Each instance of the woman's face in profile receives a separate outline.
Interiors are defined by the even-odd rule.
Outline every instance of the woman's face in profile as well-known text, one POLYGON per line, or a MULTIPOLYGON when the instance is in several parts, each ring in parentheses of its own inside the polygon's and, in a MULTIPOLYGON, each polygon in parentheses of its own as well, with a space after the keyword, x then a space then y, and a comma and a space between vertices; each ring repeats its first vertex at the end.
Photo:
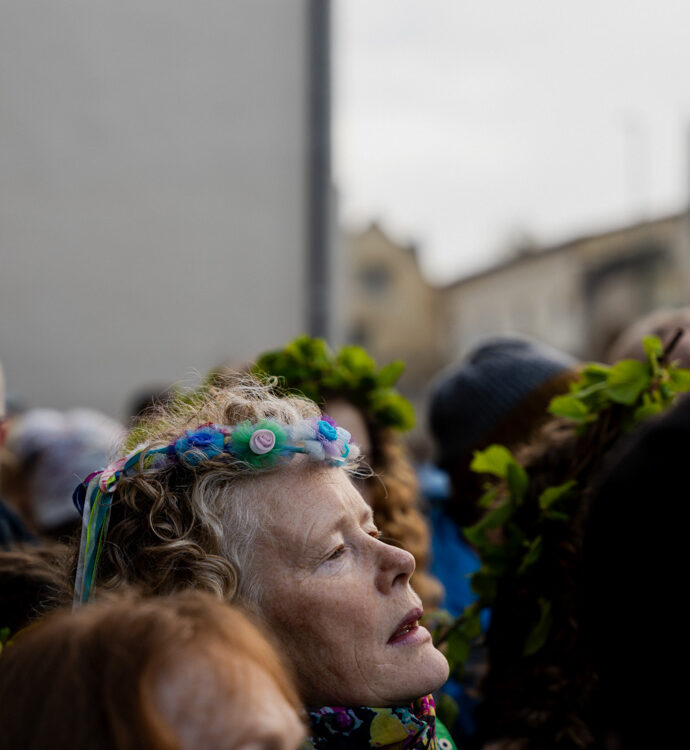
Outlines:
POLYGON ((402 705, 436 689, 447 679, 448 667, 445 658, 433 645, 428 631, 417 623, 422 614, 420 601, 409 585, 415 562, 410 553, 379 541, 370 508, 342 470, 293 464, 285 471, 265 478, 261 500, 266 506, 266 520, 259 546, 257 572, 263 597, 259 608, 282 642, 297 671, 305 700, 310 705, 383 706, 402 705))

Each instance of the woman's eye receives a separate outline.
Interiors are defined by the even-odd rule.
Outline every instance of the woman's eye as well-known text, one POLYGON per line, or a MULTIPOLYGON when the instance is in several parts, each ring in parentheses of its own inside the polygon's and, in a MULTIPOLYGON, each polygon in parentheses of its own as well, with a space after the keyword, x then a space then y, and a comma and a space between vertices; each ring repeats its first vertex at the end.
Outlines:
POLYGON ((343 554, 345 549, 344 545, 342 545, 332 552, 327 559, 328 561, 333 560, 338 558, 343 554))

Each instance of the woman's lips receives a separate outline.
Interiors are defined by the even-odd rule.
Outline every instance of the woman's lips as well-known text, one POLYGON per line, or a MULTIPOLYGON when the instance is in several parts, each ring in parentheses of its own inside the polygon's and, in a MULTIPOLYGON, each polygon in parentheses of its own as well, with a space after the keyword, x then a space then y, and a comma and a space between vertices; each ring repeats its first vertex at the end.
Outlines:
POLYGON ((430 634, 424 627, 419 625, 418 621, 423 616, 423 610, 420 608, 415 608, 408 613, 395 630, 388 640, 388 645, 411 645, 424 642, 430 639, 430 634))

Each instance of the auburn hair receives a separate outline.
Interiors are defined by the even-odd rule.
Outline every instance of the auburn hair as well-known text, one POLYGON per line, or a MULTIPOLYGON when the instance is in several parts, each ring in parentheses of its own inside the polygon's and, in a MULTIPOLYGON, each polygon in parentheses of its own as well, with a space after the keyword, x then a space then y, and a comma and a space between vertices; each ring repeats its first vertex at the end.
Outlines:
POLYGON ((135 750, 144 747, 154 750, 180 750, 177 735, 160 711, 155 693, 178 659, 199 654, 215 644, 237 656, 236 692, 241 693, 247 669, 253 665, 269 674, 288 703, 299 713, 301 706, 289 673, 269 641, 245 615, 208 594, 189 591, 174 595, 143 600, 131 592, 115 594, 75 612, 60 610, 18 635, 5 649, 0 658, 0 747, 32 750, 56 747, 86 750, 96 747, 108 750, 135 750))

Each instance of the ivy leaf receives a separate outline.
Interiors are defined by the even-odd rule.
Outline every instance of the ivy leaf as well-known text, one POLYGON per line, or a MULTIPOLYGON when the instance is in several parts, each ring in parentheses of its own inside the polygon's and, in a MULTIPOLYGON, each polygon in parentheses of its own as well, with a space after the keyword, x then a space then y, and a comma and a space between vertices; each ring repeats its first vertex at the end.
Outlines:
POLYGON ((571 385, 571 392, 574 392, 584 387, 598 383, 605 382, 608 376, 610 369, 610 367, 596 363, 589 363, 582 371, 580 380, 571 385))
POLYGON ((639 406, 635 411, 633 415, 633 421, 638 422, 644 420, 661 412, 664 408, 662 404, 657 402, 651 402, 639 406))
POLYGON ((403 431, 410 429, 415 425, 415 418, 414 409, 411 403, 401 394, 393 390, 383 390, 377 392, 370 402, 372 408, 380 419, 393 428, 403 431))
POLYGON ((489 528, 495 528, 503 525, 511 518, 515 510, 515 504, 508 500, 502 503, 491 510, 474 525, 463 529, 464 536, 472 543, 476 544, 475 538, 479 538, 481 543, 484 538, 483 532, 489 528))
POLYGON ((610 399, 617 403, 630 406, 638 399, 643 390, 649 386, 651 381, 648 365, 637 360, 628 359, 620 361, 611 368, 607 380, 607 387, 606 391, 610 399))
POLYGON ((468 543, 477 548, 481 548, 485 544, 486 540, 485 534, 483 529, 473 526, 471 527, 467 527, 462 530, 463 534, 468 543))
POLYGON ((579 423, 585 422, 588 417, 588 407, 580 400, 572 395, 561 395, 553 398, 549 405, 548 410, 552 415, 563 417, 579 423))
POLYGON ((470 465, 470 469, 477 473, 483 473, 490 474, 505 479, 507 476, 508 465, 516 462, 510 452, 505 446, 494 444, 482 451, 474 451, 474 456, 470 465))
POLYGON ((436 714, 439 720, 447 727, 453 727, 459 713, 459 706, 456 700, 446 692, 440 691, 436 700, 436 714))
POLYGON ((481 635, 482 627, 481 629, 480 610, 478 605, 475 603, 465 608, 464 616, 464 628, 467 635, 471 640, 477 638, 481 635))
POLYGON ((478 506, 482 508, 487 508, 491 507, 494 503, 498 495, 498 488, 493 487, 486 490, 481 496, 477 502, 478 506))
POLYGON ((659 392, 662 397, 666 402, 670 401, 674 398, 675 394, 675 390, 667 383, 662 382, 659 386, 659 392))
POLYGON ((545 513, 545 517, 550 520, 567 522, 570 521, 570 517, 568 514, 561 511, 550 510, 545 513))
POLYGON ((385 388, 393 387, 405 369, 405 365, 401 360, 396 360, 385 366, 380 370, 377 376, 377 381, 380 387, 385 388))
POLYGON ((685 392, 690 390, 690 369, 676 368, 670 368, 669 372, 670 380, 676 392, 685 392))
POLYGON ((529 543, 527 551, 522 560, 517 572, 517 575, 522 575, 533 565, 540 559, 542 551, 542 536, 538 535, 531 543, 529 543))
MULTIPOLYGON (((503 536, 500 545, 493 545, 505 550, 505 557, 512 559, 514 552, 520 549, 526 543, 525 535, 520 526, 510 521, 502 528, 503 536)), ((486 552, 482 550, 483 555, 486 552)))
POLYGON ((471 642, 461 626, 452 631, 448 639, 447 644, 446 656, 450 664, 454 670, 457 666, 465 664, 469 656, 471 646, 471 642))
POLYGON ((477 595, 481 601, 488 604, 493 603, 496 596, 497 588, 497 582, 495 576, 490 573, 485 569, 481 569, 472 576, 471 583, 471 588, 477 595))
POLYGON ((514 497, 516 502, 520 503, 523 499, 529 484, 529 479, 526 470, 513 460, 507 466, 507 483, 510 493, 514 497))
POLYGON ((663 346, 661 340, 655 336, 648 336, 643 338, 642 343, 643 348, 648 359, 652 360, 660 357, 663 353, 663 346))
POLYGON ((529 656, 534 654, 540 650, 546 642, 552 625, 551 610, 551 603, 540 597, 539 601, 540 615, 539 620, 527 637, 523 651, 523 656, 529 656))
POLYGON ((577 399, 586 405, 593 400, 591 397, 602 391, 606 388, 606 382, 604 379, 603 381, 595 382, 588 385, 581 389, 575 391, 573 394, 577 399))
POLYGON ((360 377, 374 374, 376 367, 375 363, 371 356, 361 347, 354 345, 349 345, 342 348, 338 354, 337 359, 339 364, 352 373, 360 377))
POLYGON ((569 494, 572 489, 576 486, 577 482, 574 480, 569 480, 563 484, 556 486, 546 488, 539 496, 538 503, 541 510, 548 510, 556 501, 569 494))
POLYGON ((511 550, 507 544, 496 544, 484 543, 479 545, 480 549, 483 568, 483 572, 494 576, 498 578, 505 574, 512 558, 511 550))

